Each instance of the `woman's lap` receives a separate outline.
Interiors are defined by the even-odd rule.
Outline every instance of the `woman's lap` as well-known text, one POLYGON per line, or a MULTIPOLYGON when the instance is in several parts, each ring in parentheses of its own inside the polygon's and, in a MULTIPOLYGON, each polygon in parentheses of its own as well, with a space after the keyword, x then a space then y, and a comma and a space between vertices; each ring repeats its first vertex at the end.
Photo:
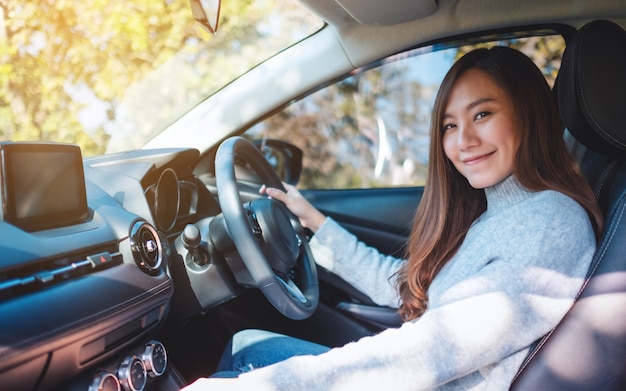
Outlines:
POLYGON ((327 352, 331 348, 311 342, 283 335, 261 330, 244 330, 233 335, 224 352, 213 377, 235 377, 240 373, 267 366, 298 355, 315 355, 327 352))

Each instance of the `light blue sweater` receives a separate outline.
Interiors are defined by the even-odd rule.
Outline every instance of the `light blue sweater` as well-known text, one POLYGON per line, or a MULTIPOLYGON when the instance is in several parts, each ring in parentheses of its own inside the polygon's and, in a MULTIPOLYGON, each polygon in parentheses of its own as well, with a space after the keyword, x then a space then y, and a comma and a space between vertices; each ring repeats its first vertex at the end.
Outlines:
MULTIPOLYGON (((530 192, 520 186, 513 176, 486 191, 488 210, 473 224, 457 253, 435 278, 429 290, 429 307, 422 317, 404 324, 399 328, 386 330, 374 336, 364 338, 319 356, 301 356, 239 376, 256 390, 459 390, 506 390, 529 350, 531 344, 557 325, 571 305, 580 288, 595 250, 594 234, 588 216, 577 202, 555 191, 530 192)), ((385 256, 366 246, 332 220, 328 218, 310 243, 319 264, 336 273, 381 305, 396 306, 400 303, 392 278, 403 261, 385 256)))

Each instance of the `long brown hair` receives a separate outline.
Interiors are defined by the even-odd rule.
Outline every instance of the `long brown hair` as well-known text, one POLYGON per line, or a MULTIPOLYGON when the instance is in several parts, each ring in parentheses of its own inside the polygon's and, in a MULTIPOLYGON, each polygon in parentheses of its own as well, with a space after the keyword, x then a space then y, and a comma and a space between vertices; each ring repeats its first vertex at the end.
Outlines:
POLYGON ((516 156, 514 174, 521 184, 532 191, 555 190, 567 195, 575 200, 587 211, 597 235, 601 229, 602 217, 593 194, 585 179, 571 158, 564 143, 561 124, 552 93, 542 73, 528 57, 516 50, 506 47, 494 47, 490 49, 481 48, 468 53, 456 62, 447 73, 436 96, 431 122, 430 135, 430 161, 425 189, 414 219, 407 250, 407 261, 398 273, 397 286, 402 302, 399 312, 405 321, 422 316, 428 305, 428 288, 439 271, 455 254, 465 237, 471 225, 487 208, 484 190, 471 187, 467 180, 460 174, 446 156, 443 149, 442 119, 452 90, 459 77, 469 69, 484 70, 509 97, 515 109, 516 131, 520 133, 520 143, 516 156))

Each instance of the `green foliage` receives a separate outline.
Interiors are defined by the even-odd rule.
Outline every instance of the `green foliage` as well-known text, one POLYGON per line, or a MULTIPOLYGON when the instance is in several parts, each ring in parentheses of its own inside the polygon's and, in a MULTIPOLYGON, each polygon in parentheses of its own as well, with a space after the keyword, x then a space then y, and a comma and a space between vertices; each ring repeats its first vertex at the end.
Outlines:
POLYGON ((0 4, 0 54, 2 66, 0 72, 0 139, 71 142, 80 144, 85 155, 103 153, 108 137, 103 128, 86 130, 77 117, 85 103, 70 94, 71 87, 86 86, 100 100, 109 104, 109 114, 114 113, 115 102, 119 100, 128 86, 171 57, 188 37, 202 34, 192 18, 187 1, 168 1, 136 0, 129 2, 99 0, 85 1, 61 0, 48 0, 29 2, 2 0, 0 4))
MULTIPOLYGON (((207 96, 294 39, 295 34, 285 34, 281 41, 274 39, 270 45, 262 40, 265 36, 278 35, 262 22, 280 6, 282 10, 294 8, 292 3, 287 6, 274 0, 231 0, 222 2, 221 17, 217 34, 212 36, 193 19, 188 0, 136 0, 124 1, 102 0, 42 0, 35 2, 0 0, 0 139, 54 141, 78 143, 86 156, 105 153, 111 137, 117 138, 120 148, 141 147, 146 140, 207 96), (85 121, 82 116, 95 115, 85 109, 95 101, 100 105, 100 115, 105 112, 107 117, 99 121, 85 121)), ((311 28, 306 24, 294 18, 291 31, 311 28)))

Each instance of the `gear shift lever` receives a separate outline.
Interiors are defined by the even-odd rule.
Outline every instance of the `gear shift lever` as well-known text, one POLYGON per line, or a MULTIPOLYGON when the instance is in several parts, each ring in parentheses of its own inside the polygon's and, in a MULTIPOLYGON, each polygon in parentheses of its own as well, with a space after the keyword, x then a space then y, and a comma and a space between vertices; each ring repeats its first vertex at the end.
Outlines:
POLYGON ((184 246, 189 252, 194 262, 195 263, 200 266, 206 266, 209 262, 209 258, 208 254, 206 250, 201 244, 201 235, 199 229, 193 224, 188 224, 184 229, 181 236, 181 239, 184 246))

